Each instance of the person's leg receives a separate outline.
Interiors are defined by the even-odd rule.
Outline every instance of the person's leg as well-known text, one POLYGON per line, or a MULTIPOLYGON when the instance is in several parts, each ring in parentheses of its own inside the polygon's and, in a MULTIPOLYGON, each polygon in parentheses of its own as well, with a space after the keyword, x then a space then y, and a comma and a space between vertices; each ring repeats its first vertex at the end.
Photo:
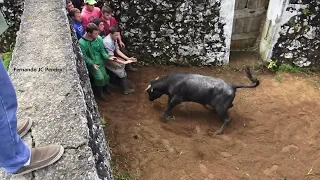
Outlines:
POLYGON ((121 82, 124 92, 125 95, 127 95, 135 92, 135 90, 131 88, 130 89, 129 81, 126 75, 125 77, 123 77, 121 78, 121 82))
POLYGON ((30 149, 26 146, 17 133, 17 120, 16 116, 17 104, 16 96, 14 88, 4 67, 0 58, 1 63, 0 68, 0 138, 0 167, 4 168, 5 171, 9 173, 13 173, 17 171, 26 163, 27 163, 30 158, 30 149))
POLYGON ((123 87, 123 91, 125 95, 127 95, 135 92, 135 90, 131 88, 130 87, 128 78, 125 68, 125 66, 123 66, 116 71, 120 72, 118 73, 120 78, 121 78, 121 86, 123 87))
POLYGON ((93 68, 92 67, 89 71, 89 73, 91 73, 94 80, 93 87, 93 89, 98 98, 102 100, 106 100, 105 99, 103 92, 103 87, 104 87, 106 83, 105 78, 103 74, 100 69, 101 67, 97 70, 93 68))
MULTIPOLYGON (((20 137, 17 133, 17 116, 16 118, 17 103, 16 94, 13 86, 7 72, 4 67, 0 57, 0 138, 0 167, 4 169, 8 173, 17 175, 21 175, 50 165, 54 163, 60 159, 64 152, 64 148, 59 145, 51 145, 38 148, 33 148, 30 150, 24 143, 20 137)), ((24 129, 21 133, 23 133, 24 129)))
POLYGON ((106 93, 111 95, 112 94, 110 88, 111 90, 112 85, 111 87, 110 80, 110 76, 107 74, 105 66, 100 66, 99 68, 104 78, 104 83, 105 81, 103 88, 106 93))
POLYGON ((129 83, 127 76, 126 69, 125 71, 125 66, 124 64, 120 64, 115 62, 108 62, 110 63, 114 63, 114 64, 112 67, 111 64, 107 65, 106 67, 111 71, 118 77, 120 78, 120 83, 123 88, 124 93, 125 95, 130 94, 134 92, 135 92, 135 90, 130 88, 129 83))

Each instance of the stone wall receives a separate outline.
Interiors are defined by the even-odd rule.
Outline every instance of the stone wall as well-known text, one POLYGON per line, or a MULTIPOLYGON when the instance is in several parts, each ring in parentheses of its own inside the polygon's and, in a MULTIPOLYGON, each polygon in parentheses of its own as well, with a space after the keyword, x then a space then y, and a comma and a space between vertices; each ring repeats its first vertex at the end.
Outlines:
POLYGON ((279 27, 276 31, 273 40, 272 53, 270 57, 270 60, 278 61, 280 63, 285 63, 294 64, 300 67, 313 66, 320 66, 320 47, 320 0, 289 0, 283 4, 284 9, 277 23, 279 27))
POLYGON ((33 172, 22 177, 12 177, 0 171, 0 179, 23 180, 76 179, 92 179, 96 180, 100 179, 109 180, 113 179, 111 172, 109 147, 106 142, 103 130, 100 124, 100 117, 98 109, 92 93, 87 70, 76 41, 75 35, 71 28, 65 7, 65 0, 56 1, 38 0, 25 0, 24 10, 21 20, 20 29, 17 34, 16 44, 13 53, 13 57, 9 67, 9 73, 16 91, 18 99, 18 110, 17 114, 18 120, 23 119, 32 119, 34 123, 30 131, 24 139, 30 147, 39 147, 51 144, 60 144, 64 146, 65 152, 61 159, 56 163, 48 167, 33 172))
POLYGON ((89 136, 90 136, 88 145, 90 146, 95 159, 96 167, 99 177, 102 179, 110 180, 113 179, 111 165, 110 166, 111 158, 110 149, 108 145, 105 140, 105 136, 104 131, 101 125, 101 119, 97 104, 96 104, 92 90, 88 72, 85 61, 83 59, 81 50, 79 46, 75 31, 74 31, 71 18, 69 18, 70 28, 72 36, 73 50, 76 56, 77 70, 80 79, 80 83, 83 91, 84 98, 86 105, 86 116, 88 123, 87 123, 89 130, 89 136))
POLYGON ((8 26, 9 26, 7 31, 0 36, 0 45, 1 43, 0 49, 0 53, 10 51, 13 47, 15 43, 16 37, 16 33, 19 29, 20 23, 20 19, 23 12, 23 6, 24 0, 0 0, 0 9, 3 13, 4 17, 7 21, 8 26))
POLYGON ((226 0, 174 0, 176 1, 168 0, 107 0, 106 3, 110 5, 115 11, 115 16, 121 24, 124 38, 130 52, 131 52, 146 64, 179 64, 198 65, 221 64, 227 64, 229 60, 229 50, 231 37, 234 1, 226 0))

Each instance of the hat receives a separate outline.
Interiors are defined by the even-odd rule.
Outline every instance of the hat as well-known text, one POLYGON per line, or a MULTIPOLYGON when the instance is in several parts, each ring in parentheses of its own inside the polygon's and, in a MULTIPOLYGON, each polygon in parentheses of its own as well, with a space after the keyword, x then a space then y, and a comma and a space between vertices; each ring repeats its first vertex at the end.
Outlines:
POLYGON ((85 2, 84 3, 88 4, 93 5, 97 3, 95 0, 85 0, 85 2))
POLYGON ((92 23, 97 24, 95 25, 99 26, 99 24, 103 21, 99 18, 96 18, 92 20, 92 23))

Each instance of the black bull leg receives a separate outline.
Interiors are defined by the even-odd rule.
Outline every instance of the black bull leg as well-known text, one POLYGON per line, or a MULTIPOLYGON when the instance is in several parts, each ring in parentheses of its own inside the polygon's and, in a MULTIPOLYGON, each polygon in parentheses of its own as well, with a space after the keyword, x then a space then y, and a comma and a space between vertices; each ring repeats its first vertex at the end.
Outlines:
POLYGON ((169 116, 169 115, 174 107, 182 102, 182 100, 176 96, 172 97, 173 98, 169 97, 168 98, 168 103, 166 108, 162 116, 161 115, 161 120, 162 122, 166 122, 168 120, 169 116))

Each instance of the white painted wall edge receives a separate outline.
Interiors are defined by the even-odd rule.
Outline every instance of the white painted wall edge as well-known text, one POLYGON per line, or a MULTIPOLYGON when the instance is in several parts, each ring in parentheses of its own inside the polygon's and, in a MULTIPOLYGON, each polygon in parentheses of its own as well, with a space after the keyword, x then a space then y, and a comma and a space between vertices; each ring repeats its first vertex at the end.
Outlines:
POLYGON ((221 21, 225 23, 225 25, 223 29, 224 33, 226 49, 225 55, 224 59, 223 64, 229 64, 230 52, 231 41, 233 24, 234 17, 235 1, 236 0, 221 0, 220 17, 221 21))
POLYGON ((286 23, 294 16, 299 14, 298 11, 294 11, 290 12, 285 10, 289 7, 292 7, 298 10, 298 9, 302 8, 306 8, 306 5, 298 4, 289 4, 289 0, 270 0, 266 18, 266 23, 265 23, 261 38, 259 52, 261 57, 263 61, 267 61, 267 62, 271 61, 271 57, 273 52, 273 50, 280 36, 281 26, 286 23))
POLYGON ((276 43, 274 37, 275 39, 276 34, 279 34, 280 28, 279 23, 288 4, 289 4, 289 0, 270 0, 269 3, 265 24, 263 29, 261 38, 259 51, 261 59, 264 61, 269 61, 273 48, 275 44, 276 43))

